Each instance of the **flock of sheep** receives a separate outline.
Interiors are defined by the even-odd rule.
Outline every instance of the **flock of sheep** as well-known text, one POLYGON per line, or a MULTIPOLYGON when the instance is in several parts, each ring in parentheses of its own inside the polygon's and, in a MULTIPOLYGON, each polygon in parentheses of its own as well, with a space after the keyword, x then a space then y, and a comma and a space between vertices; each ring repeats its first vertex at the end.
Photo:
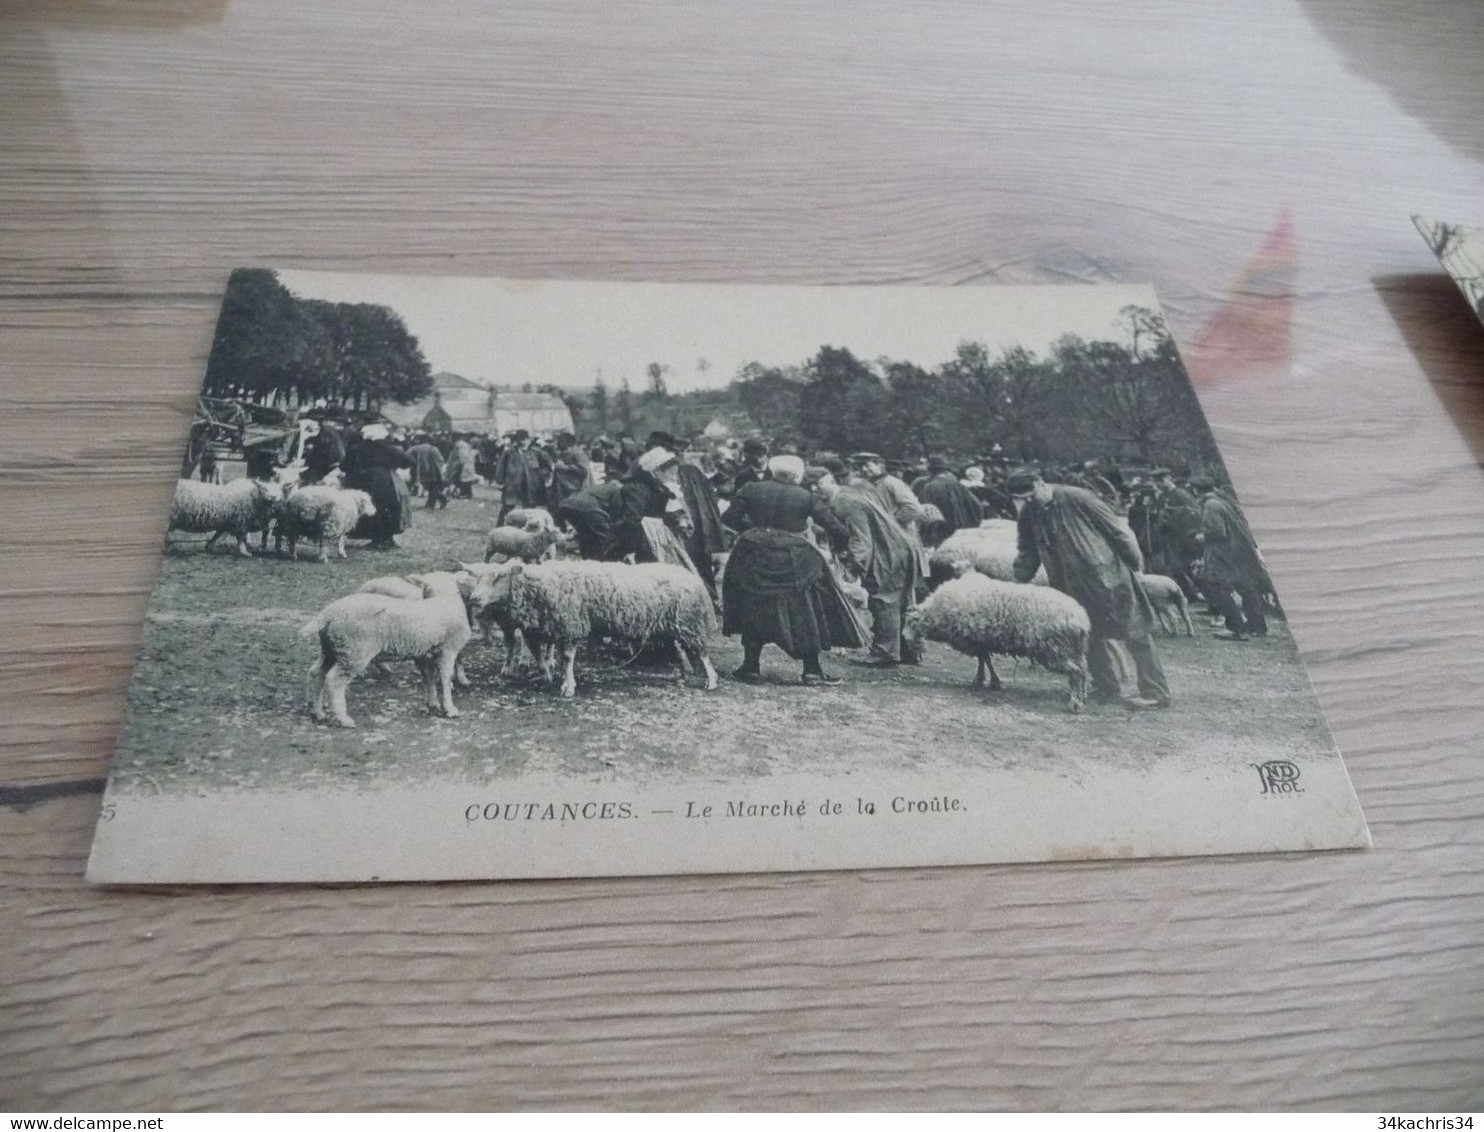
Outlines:
MULTIPOLYGON (((664 564, 601 563, 555 556, 567 545, 548 512, 536 508, 512 511, 488 536, 483 563, 463 563, 455 570, 374 579, 326 606, 301 632, 320 647, 308 676, 306 692, 311 715, 323 721, 327 702, 337 724, 354 727, 346 705, 346 687, 374 664, 397 658, 412 659, 423 679, 429 710, 457 717, 451 688, 467 685, 458 657, 477 633, 489 644, 498 630, 506 650, 501 676, 515 676, 522 647, 529 649, 548 685, 558 679, 562 697, 575 695, 575 653, 584 642, 601 637, 632 644, 665 643, 673 648, 687 676, 700 669, 707 691, 719 686, 707 647, 718 626, 712 599, 698 576, 683 567, 664 564)), ((997 655, 1027 660, 1069 678, 1069 708, 1079 711, 1087 696, 1089 619, 1079 602, 1047 586, 1044 571, 1029 585, 1013 581, 1017 529, 1009 520, 987 520, 982 527, 958 531, 931 553, 932 594, 906 618, 904 633, 909 639, 938 641, 979 661, 975 684, 1002 687, 991 658, 997 655)), ((225 485, 179 481, 169 529, 210 534, 208 548, 225 533, 236 537, 239 554, 250 555, 247 537, 260 531, 264 547, 271 529, 295 553, 299 539, 315 539, 323 562, 331 546, 345 558, 344 540, 361 516, 375 513, 366 493, 322 485, 291 490, 240 478, 225 485)), ((1194 633, 1184 595, 1170 578, 1144 574, 1144 584, 1165 631, 1194 633)))

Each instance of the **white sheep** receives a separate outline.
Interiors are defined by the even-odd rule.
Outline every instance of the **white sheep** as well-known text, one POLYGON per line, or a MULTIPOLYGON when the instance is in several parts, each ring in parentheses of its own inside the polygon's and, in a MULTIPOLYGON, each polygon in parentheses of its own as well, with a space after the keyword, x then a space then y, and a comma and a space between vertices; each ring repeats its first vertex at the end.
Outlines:
POLYGON ((1194 636, 1193 624, 1188 611, 1188 600, 1178 584, 1173 579, 1163 575, 1142 573, 1137 575, 1145 590, 1162 629, 1171 636, 1177 636, 1182 619, 1188 636, 1194 636))
POLYGON ((167 530, 195 533, 212 533, 204 547, 209 552, 224 533, 236 537, 239 556, 252 556, 245 537, 252 531, 265 529, 271 520, 278 492, 273 486, 242 477, 225 484, 206 483, 187 479, 178 479, 167 530))
POLYGON ((489 532, 485 550, 485 561, 517 559, 524 562, 532 563, 553 558, 561 536, 555 527, 539 527, 533 530, 507 526, 496 526, 489 532))
POLYGON ((998 691, 1002 686, 991 662, 994 654, 1023 658, 1069 677, 1069 708, 1078 712, 1085 702, 1089 675, 1087 664, 1090 623, 1086 610, 1074 599, 1052 588, 999 581, 971 571, 962 576, 941 586, 904 618, 903 639, 918 644, 924 639, 941 642, 979 661, 974 684, 984 686, 987 669, 990 690, 998 691))
POLYGON ((552 513, 545 507, 523 507, 511 509, 500 521, 500 526, 517 528, 532 532, 544 529, 554 529, 557 525, 552 513))
MULTIPOLYGON (((931 584, 938 585, 959 575, 963 565, 988 577, 1007 582, 1015 582, 1013 566, 1018 553, 1018 534, 1016 524, 1007 520, 988 520, 980 527, 959 529, 931 551, 929 580, 931 584)), ((1047 582, 1045 570, 1041 567, 1032 580, 1033 584, 1044 586, 1047 582)))
POLYGON ((423 599, 417 601, 375 593, 353 593, 330 603, 301 629, 301 636, 319 639, 320 653, 307 674, 306 693, 310 714, 318 721, 324 720, 324 700, 328 696, 336 722, 345 727, 356 726, 346 710, 346 687, 379 656, 413 658, 423 678, 429 710, 440 710, 450 718, 460 714, 452 701, 452 678, 460 651, 473 635, 457 575, 444 572, 409 578, 422 585, 423 599))
POLYGON ((339 558, 346 559, 345 540, 362 517, 375 515, 376 509, 369 494, 363 491, 323 485, 314 485, 291 491, 277 508, 278 520, 276 546, 281 547, 283 539, 288 539, 290 556, 297 561, 297 543, 302 538, 314 538, 318 546, 318 561, 328 562, 327 546, 333 546, 339 558))
POLYGON ((512 648, 513 630, 520 630, 528 644, 535 647, 546 679, 551 681, 553 653, 563 666, 562 697, 575 695, 575 653, 580 644, 595 634, 641 644, 653 640, 673 641, 685 674, 691 675, 693 657, 704 672, 706 690, 715 690, 719 681, 707 651, 707 640, 716 628, 715 612, 705 586, 696 575, 681 567, 661 563, 629 564, 566 560, 529 566, 513 562, 506 570, 477 584, 470 602, 478 619, 486 624, 498 624, 506 634, 507 649, 512 648))
MULTIPOLYGON (((422 583, 413 581, 408 577, 388 575, 373 578, 362 584, 355 592, 381 595, 409 600, 424 600, 425 588, 422 583)), ((454 575, 459 585, 461 595, 467 608, 475 579, 474 575, 466 570, 454 575)), ((455 666, 453 677, 454 686, 467 689, 471 684, 460 657, 455 666)), ((377 660, 373 665, 377 675, 384 677, 390 676, 391 672, 384 662, 377 660)), ((471 631, 475 628, 471 617, 471 631)))

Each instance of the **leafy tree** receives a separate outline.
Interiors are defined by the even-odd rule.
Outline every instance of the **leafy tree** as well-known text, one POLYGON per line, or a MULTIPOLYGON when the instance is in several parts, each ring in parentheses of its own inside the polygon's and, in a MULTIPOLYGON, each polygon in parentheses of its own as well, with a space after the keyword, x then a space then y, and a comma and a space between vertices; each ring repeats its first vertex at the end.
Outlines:
POLYGON ((645 369, 648 380, 648 394, 657 399, 664 399, 668 394, 665 376, 670 370, 669 365, 663 365, 657 362, 650 362, 645 369))
POLYGON ((618 394, 616 398, 616 406, 619 425, 622 431, 632 434, 634 430, 634 401, 628 378, 624 377, 618 394))
POLYGON ((591 415, 590 419, 596 434, 607 434, 609 427, 609 404, 608 391, 600 370, 596 377, 592 388, 587 397, 587 401, 591 415))
POLYGON ((803 366, 804 383, 799 400, 799 430, 802 437, 816 448, 844 453, 882 444, 889 432, 884 412, 887 400, 886 391, 879 377, 847 349, 825 346, 803 366))
POLYGON ((766 367, 754 362, 744 365, 729 389, 760 431, 776 441, 796 442, 800 437, 800 398, 803 388, 803 382, 797 370, 766 367))

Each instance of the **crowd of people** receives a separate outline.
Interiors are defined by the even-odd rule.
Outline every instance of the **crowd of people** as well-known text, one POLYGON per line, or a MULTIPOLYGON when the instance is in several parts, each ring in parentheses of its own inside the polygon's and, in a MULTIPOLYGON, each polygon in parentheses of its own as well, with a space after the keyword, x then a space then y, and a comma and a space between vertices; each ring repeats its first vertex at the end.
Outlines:
MULTIPOLYGON (((1017 522, 1016 581, 1029 582, 1044 568, 1049 585, 1077 599, 1092 625, 1088 660, 1092 699, 1148 709, 1169 707, 1173 696, 1152 639, 1156 620, 1139 575, 1164 573, 1223 620, 1222 640, 1238 642, 1267 635, 1264 602, 1272 590, 1258 546, 1234 497, 1205 475, 1179 479, 1169 467, 1016 466, 999 451, 969 462, 933 455, 898 463, 871 452, 809 454, 761 439, 691 445, 664 431, 652 432, 642 444, 627 433, 582 444, 570 431, 539 439, 522 429, 502 437, 394 432, 379 422, 345 430, 324 421, 307 443, 303 480, 313 484, 340 472, 343 485, 368 491, 377 509, 355 533, 374 547, 391 547, 411 522, 414 495, 430 510, 472 497, 475 484, 490 484, 499 494, 498 521, 515 508, 544 508, 568 531, 581 557, 601 561, 670 561, 686 565, 703 579, 722 612, 723 633, 740 637, 745 658, 733 678, 757 683, 763 649, 772 644, 800 663, 805 686, 830 686, 842 682, 820 659, 833 648, 863 650, 851 663, 880 670, 921 661, 902 629, 908 612, 928 591, 930 550, 959 531, 996 518, 1017 522), (1117 641, 1133 658, 1138 693, 1123 695, 1117 641)), ((261 465, 249 475, 272 476, 261 465)))

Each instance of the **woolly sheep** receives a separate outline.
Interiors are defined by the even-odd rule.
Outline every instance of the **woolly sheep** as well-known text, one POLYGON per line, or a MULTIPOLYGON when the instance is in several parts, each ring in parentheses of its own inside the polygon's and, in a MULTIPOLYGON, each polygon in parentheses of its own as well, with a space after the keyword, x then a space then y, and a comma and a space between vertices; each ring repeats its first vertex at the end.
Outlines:
MULTIPOLYGON (((355 592, 376 594, 408 600, 423 600, 426 591, 422 582, 415 582, 406 577, 389 575, 373 578, 362 584, 355 592)), ((467 608, 474 581, 473 575, 465 571, 454 575, 467 608)), ((460 658, 456 663, 453 675, 453 683, 459 688, 469 688, 471 684, 460 658)), ((384 662, 378 661, 373 664, 379 676, 387 676, 391 674, 384 662)), ((471 622, 471 631, 475 628, 471 622)), ((421 577, 426 580, 426 574, 421 577)))
POLYGON ((549 510, 543 507, 523 507, 513 509, 500 520, 500 526, 517 528, 532 532, 545 529, 554 529, 557 525, 553 516, 549 510))
POLYGON ((1189 614, 1186 595, 1172 578, 1156 574, 1138 574, 1139 578, 1147 594, 1162 629, 1171 636, 1178 635, 1179 625, 1183 619, 1187 636, 1194 636, 1193 624, 1189 614))
POLYGON ((252 531, 265 529, 271 519, 278 492, 272 486, 242 477, 225 484, 205 483, 187 479, 178 479, 167 531, 182 531, 192 533, 212 533, 204 548, 209 552, 224 533, 236 537, 239 556, 252 556, 245 537, 252 531))
POLYGON ((1088 680, 1087 655, 1090 631, 1088 614, 1076 600, 1051 588, 1000 581, 972 572, 941 586, 920 605, 906 614, 903 639, 917 644, 925 639, 941 642, 979 661, 974 684, 983 686, 987 669, 991 691, 1003 687, 991 662, 994 654, 1023 658, 1069 677, 1069 708, 1078 712, 1085 702, 1088 680))
POLYGON ((354 593, 330 603, 300 631, 305 638, 319 637, 320 655, 308 669, 306 695, 311 715, 318 721, 324 720, 324 701, 328 696, 336 722, 345 727, 356 726, 347 711, 345 696, 348 685, 379 656, 413 658, 423 678, 429 710, 441 710, 450 718, 460 714, 452 701, 452 679, 459 652, 472 636, 458 577, 451 573, 436 573, 408 579, 422 586, 424 598, 416 601, 374 593, 354 593))
POLYGON ((552 654, 563 664, 562 697, 575 695, 575 655, 578 646, 592 635, 602 635, 640 644, 656 638, 673 641, 687 676, 694 656, 704 673, 706 690, 718 687, 718 676, 708 656, 707 639, 717 626, 711 600, 700 578, 681 567, 660 563, 630 564, 569 560, 530 566, 514 562, 507 570, 476 585, 471 603, 479 620, 500 625, 510 646, 512 630, 519 629, 542 657, 543 673, 550 681, 552 654))
POLYGON ((284 499, 278 510, 277 543, 280 547, 284 538, 288 539, 290 556, 297 561, 297 543, 302 538, 315 538, 318 545, 318 562, 328 562, 327 546, 335 546, 337 557, 346 559, 345 540, 362 517, 375 515, 376 510, 369 494, 363 491, 322 485, 315 485, 294 490, 284 499))
MULTIPOLYGON (((988 577, 1007 582, 1014 582, 1014 563, 1018 553, 1016 524, 1006 520, 989 520, 978 528, 962 528, 946 539, 931 552, 930 559, 929 583, 936 586, 960 574, 964 566, 988 577)), ((1048 583, 1043 568, 1038 570, 1031 582, 1043 586, 1048 583)))
POLYGON ((526 562, 535 562, 552 558, 561 534, 553 527, 528 530, 506 526, 497 526, 489 532, 485 550, 485 561, 489 562, 498 556, 501 560, 516 559, 526 562))

